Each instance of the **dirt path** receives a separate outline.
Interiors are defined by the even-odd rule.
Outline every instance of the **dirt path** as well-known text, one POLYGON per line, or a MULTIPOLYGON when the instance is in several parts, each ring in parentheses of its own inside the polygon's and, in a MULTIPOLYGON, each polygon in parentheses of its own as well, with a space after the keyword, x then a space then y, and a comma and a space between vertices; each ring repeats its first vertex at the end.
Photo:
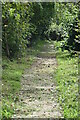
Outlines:
POLYGON ((62 110, 58 103, 57 102, 57 95, 56 86, 54 80, 54 71, 57 65, 56 59, 55 56, 55 52, 54 47, 53 45, 48 43, 44 45, 41 51, 37 56, 36 58, 36 62, 32 65, 30 69, 25 70, 25 72, 23 76, 23 78, 21 82, 21 89, 19 97, 19 102, 17 103, 18 109, 15 110, 15 113, 13 117, 18 118, 51 118, 49 117, 57 118, 61 118, 62 116, 62 110))

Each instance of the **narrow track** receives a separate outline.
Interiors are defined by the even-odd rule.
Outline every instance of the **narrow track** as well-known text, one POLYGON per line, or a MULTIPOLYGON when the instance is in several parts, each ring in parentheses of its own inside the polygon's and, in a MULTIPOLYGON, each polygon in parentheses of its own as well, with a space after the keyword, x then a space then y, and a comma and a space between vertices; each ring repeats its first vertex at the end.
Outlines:
POLYGON ((54 72, 57 66, 57 64, 55 54, 54 45, 48 43, 44 45, 40 53, 36 56, 36 60, 31 67, 31 68, 25 70, 25 72, 21 81, 21 89, 19 95, 19 102, 17 104, 17 109, 15 111, 15 115, 14 113, 13 118, 61 118, 62 116, 62 110, 58 103, 57 102, 57 95, 56 86, 54 78, 54 72))

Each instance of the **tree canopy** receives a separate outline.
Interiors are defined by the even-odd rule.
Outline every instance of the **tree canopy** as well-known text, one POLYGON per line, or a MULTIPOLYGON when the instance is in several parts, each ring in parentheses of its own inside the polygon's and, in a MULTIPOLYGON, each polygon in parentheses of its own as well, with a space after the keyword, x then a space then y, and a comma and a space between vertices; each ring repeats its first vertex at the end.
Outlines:
POLYGON ((80 51, 80 40, 79 42, 80 34, 79 36, 80 30, 80 18, 79 7, 79 3, 63 3, 45 2, 41 2, 35 3, 37 2, 29 3, 31 2, 23 3, 18 3, 12 2, 10 3, 6 2, 2 4, 2 29, 3 43, 2 48, 3 46, 3 54, 4 54, 10 58, 11 57, 18 57, 19 54, 23 55, 25 50, 30 43, 31 45, 34 41, 36 42, 39 38, 42 40, 46 38, 46 39, 57 40, 62 40, 61 48, 64 49, 72 50, 76 51, 80 51))

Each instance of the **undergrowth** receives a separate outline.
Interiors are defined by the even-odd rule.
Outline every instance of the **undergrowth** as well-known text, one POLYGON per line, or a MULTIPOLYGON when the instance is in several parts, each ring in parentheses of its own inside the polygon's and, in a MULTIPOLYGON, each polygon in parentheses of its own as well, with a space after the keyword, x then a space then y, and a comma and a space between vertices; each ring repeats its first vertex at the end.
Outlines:
POLYGON ((71 55, 67 50, 62 51, 60 47, 60 42, 55 42, 56 53, 57 63, 58 63, 58 67, 56 71, 56 75, 55 77, 58 84, 58 85, 57 89, 59 93, 58 96, 58 100, 63 109, 64 113, 64 118, 77 118, 78 116, 78 55, 76 54, 72 56, 71 55))
POLYGON ((40 42, 42 41, 39 41, 35 44, 34 44, 32 48, 27 48, 26 57, 20 58, 18 60, 16 59, 11 60, 11 61, 6 57, 3 56, 2 69, 3 67, 2 74, 2 120, 6 120, 11 118, 11 117, 14 113, 16 105, 16 102, 19 101, 19 91, 21 87, 20 82, 25 69, 28 69, 36 59, 35 58, 35 57, 42 47, 43 44, 44 46, 44 41, 40 42))

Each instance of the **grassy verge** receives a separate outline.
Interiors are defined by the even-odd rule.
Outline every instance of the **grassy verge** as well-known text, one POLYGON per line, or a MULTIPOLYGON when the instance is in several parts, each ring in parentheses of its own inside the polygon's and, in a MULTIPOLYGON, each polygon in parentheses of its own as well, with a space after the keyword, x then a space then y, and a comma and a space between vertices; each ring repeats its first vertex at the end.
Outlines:
POLYGON ((8 59, 7 58, 3 58, 3 66, 2 81, 2 97, 3 95, 2 102, 2 110, 3 108, 2 115, 3 119, 8 119, 13 114, 14 110, 15 105, 14 107, 16 101, 18 101, 18 93, 20 89, 20 82, 23 72, 24 74, 24 69, 30 68, 28 67, 32 64, 33 60, 34 59, 28 58, 28 61, 26 62, 25 58, 23 58, 19 61, 17 60, 13 60, 12 62, 8 59))
POLYGON ((27 53, 25 58, 22 58, 18 60, 13 59, 13 61, 10 61, 8 58, 4 57, 3 56, 2 68, 3 66, 2 79, 2 120, 6 120, 10 118, 11 118, 11 117, 14 112, 16 106, 15 106, 17 101, 19 100, 19 96, 18 94, 21 87, 20 83, 22 75, 24 72, 24 70, 29 68, 35 60, 35 57, 37 54, 41 49, 45 42, 46 41, 38 41, 32 48, 28 48, 27 51, 27 53))
POLYGON ((59 91, 58 98, 58 100, 63 108, 64 112, 64 117, 67 118, 77 118, 78 112, 78 56, 76 55, 75 54, 72 58, 69 52, 65 50, 63 53, 60 48, 58 49, 56 49, 60 46, 60 42, 55 42, 56 54, 58 65, 58 67, 56 71, 56 75, 55 77, 58 84, 57 90, 59 91))

